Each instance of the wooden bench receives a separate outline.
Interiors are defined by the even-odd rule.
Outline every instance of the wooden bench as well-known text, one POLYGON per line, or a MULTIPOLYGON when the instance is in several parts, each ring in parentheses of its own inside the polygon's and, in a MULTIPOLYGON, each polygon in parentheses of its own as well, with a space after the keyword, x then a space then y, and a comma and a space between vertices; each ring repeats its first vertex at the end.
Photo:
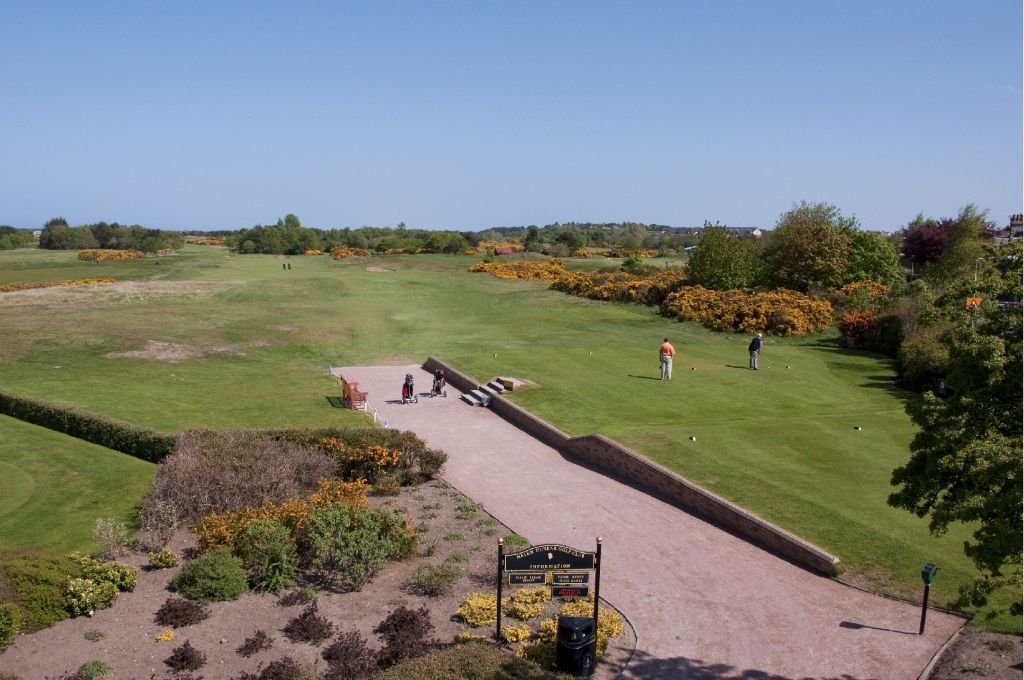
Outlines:
POLYGON ((354 410, 366 410, 367 405, 366 401, 367 397, 367 392, 358 390, 359 383, 347 381, 343 376, 338 376, 342 385, 345 400, 349 407, 354 410))

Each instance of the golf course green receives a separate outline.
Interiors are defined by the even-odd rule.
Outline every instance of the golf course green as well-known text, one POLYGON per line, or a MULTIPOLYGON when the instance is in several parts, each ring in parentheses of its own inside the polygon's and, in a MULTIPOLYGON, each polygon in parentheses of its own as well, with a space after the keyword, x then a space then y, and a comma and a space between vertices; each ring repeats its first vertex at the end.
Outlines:
MULTIPOLYGON (((0 294, 0 389, 66 404, 169 433, 195 427, 264 428, 366 424, 367 416, 331 406, 328 400, 340 391, 327 366, 415 363, 434 355, 482 381, 503 374, 533 383, 511 398, 569 434, 602 433, 840 557, 845 569, 840 578, 872 590, 911 599, 921 596, 920 566, 927 561, 941 566, 932 590, 933 603, 948 603, 977 572, 961 550, 971 528, 958 526, 939 539, 928 534, 927 521, 886 505, 891 471, 906 461, 915 429, 903 406, 918 396, 892 386, 893 367, 885 357, 840 348, 832 337, 767 338, 759 372, 747 369, 747 337, 714 332, 659 316, 654 308, 581 299, 550 290, 544 282, 508 281, 466 271, 477 258, 433 255, 345 258, 238 255, 218 247, 188 246, 176 256, 95 264, 77 261, 75 252, 0 251, 0 284, 114 277, 117 284, 0 294), (658 345, 668 336, 678 350, 672 382, 658 381, 658 345)), ((153 473, 151 465, 4 417, 0 428, 0 546, 82 547, 97 516, 127 516, 153 473), (45 519, 55 512, 72 513, 83 521, 56 529, 45 519), (86 490, 108 501, 71 502, 86 490)), ((985 614, 975 623, 995 630, 1020 631, 1020 619, 985 614)), ((1005 589, 993 601, 998 607, 1019 596, 1005 589)), ((604 259, 572 266, 614 266, 604 259)), ((396 394, 370 395, 370 401, 398 398, 396 394)))

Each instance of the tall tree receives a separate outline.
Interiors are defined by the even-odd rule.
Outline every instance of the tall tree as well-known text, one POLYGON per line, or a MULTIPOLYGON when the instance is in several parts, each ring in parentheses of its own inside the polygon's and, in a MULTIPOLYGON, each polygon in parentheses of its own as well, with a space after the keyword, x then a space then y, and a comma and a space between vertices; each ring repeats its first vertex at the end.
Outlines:
POLYGON ((756 242, 752 239, 740 239, 724 228, 705 226, 697 248, 693 251, 687 264, 688 279, 693 283, 712 289, 721 290, 748 288, 754 285, 758 272, 758 256, 756 242))
POLYGON ((939 284, 950 284, 971 279, 979 262, 986 260, 986 250, 983 244, 985 240, 991 240, 989 229, 993 225, 986 220, 986 213, 977 209, 974 205, 967 205, 961 211, 956 220, 950 224, 948 242, 940 257, 925 273, 928 278, 939 284))
POLYGON ((983 318, 971 324, 964 321, 943 337, 949 349, 949 365, 945 383, 951 394, 943 400, 928 391, 921 401, 913 401, 906 408, 920 429, 911 444, 911 457, 907 464, 893 471, 892 484, 901 488, 889 496, 889 504, 930 518, 931 533, 942 535, 952 522, 974 523, 973 542, 965 542, 964 550, 984 576, 962 592, 964 603, 983 604, 988 593, 1011 577, 1019 580, 1024 530, 1022 522, 1022 369, 1021 316, 1018 310, 1003 310, 991 305, 983 318))
POLYGON ((844 283, 859 281, 870 280, 893 286, 904 280, 899 268, 899 255, 895 246, 880 235, 855 229, 843 230, 850 242, 850 246, 847 269, 843 277, 844 283))
POLYGON ((805 292, 813 288, 833 288, 841 285, 849 263, 850 241, 846 231, 857 228, 857 220, 853 217, 843 217, 837 207, 824 203, 809 203, 803 200, 799 205, 780 216, 764 254, 768 275, 775 285, 805 292))

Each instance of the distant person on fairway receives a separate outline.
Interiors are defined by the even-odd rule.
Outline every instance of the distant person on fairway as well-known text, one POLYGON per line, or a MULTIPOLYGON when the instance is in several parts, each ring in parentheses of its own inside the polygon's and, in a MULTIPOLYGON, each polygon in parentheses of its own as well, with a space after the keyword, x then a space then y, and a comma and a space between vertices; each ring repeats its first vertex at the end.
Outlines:
POLYGON ((676 352, 673 346, 666 337, 659 350, 661 376, 661 380, 671 380, 672 374, 672 363, 676 352))
POLYGON ((761 333, 758 333, 756 337, 753 338, 748 348, 750 357, 749 364, 749 368, 753 370, 759 370, 758 361, 760 352, 763 346, 763 337, 761 333))

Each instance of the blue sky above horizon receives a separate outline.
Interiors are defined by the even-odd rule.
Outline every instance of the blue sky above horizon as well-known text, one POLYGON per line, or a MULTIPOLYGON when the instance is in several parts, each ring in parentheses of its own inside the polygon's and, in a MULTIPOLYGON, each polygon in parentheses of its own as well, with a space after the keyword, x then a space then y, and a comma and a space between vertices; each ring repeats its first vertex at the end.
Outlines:
POLYGON ((289 212, 317 227, 396 226, 465 230, 571 221, 623 221, 699 227, 705 219, 735 226, 772 226, 780 214, 801 200, 831 202, 868 229, 895 230, 919 213, 942 218, 973 202, 1000 226, 1022 209, 1022 7, 1019 0, 907 2, 804 0, 521 2, 253 2, 97 3, 0 1, 0 158, 0 223, 32 229, 59 215, 76 225, 104 221, 169 229, 233 229, 274 222, 289 212))

